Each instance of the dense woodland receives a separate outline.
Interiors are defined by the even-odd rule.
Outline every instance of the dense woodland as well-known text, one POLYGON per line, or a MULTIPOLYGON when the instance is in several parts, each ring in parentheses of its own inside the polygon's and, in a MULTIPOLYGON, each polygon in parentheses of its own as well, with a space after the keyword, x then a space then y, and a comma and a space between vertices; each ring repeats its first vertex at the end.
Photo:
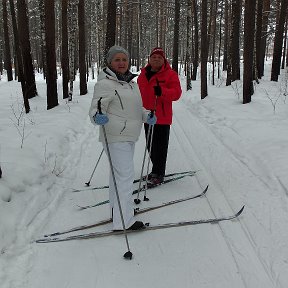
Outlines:
POLYGON ((131 64, 139 69, 144 66, 153 47, 160 46, 164 49, 173 69, 180 73, 179 66, 187 77, 187 90, 191 89, 194 80, 199 77, 201 81, 201 100, 208 95, 208 82, 215 86, 215 79, 223 79, 224 71, 226 84, 230 86, 233 81, 239 80, 243 81, 243 103, 250 103, 254 90, 254 86, 264 74, 264 61, 272 58, 271 81, 277 81, 281 70, 288 66, 287 40, 288 0, 119 0, 1 0, 0 11, 2 18, 0 22, 0 74, 6 73, 8 81, 17 80, 21 83, 25 112, 30 113, 29 99, 37 95, 37 86, 35 80, 35 71, 42 73, 47 83, 47 110, 58 105, 57 76, 61 75, 63 87, 63 99, 72 100, 74 76, 79 72, 80 86, 80 95, 87 95, 87 83, 89 76, 93 78, 105 64, 105 55, 110 46, 117 44, 126 48, 131 56, 131 64))

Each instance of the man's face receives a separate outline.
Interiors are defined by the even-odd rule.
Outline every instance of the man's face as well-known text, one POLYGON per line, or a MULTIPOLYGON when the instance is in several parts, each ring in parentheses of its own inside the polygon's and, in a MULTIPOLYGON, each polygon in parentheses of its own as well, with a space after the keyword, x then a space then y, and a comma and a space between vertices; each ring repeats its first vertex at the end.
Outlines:
POLYGON ((151 66, 152 70, 157 71, 159 71, 164 63, 164 59, 161 55, 157 54, 153 54, 150 58, 150 61, 149 62, 151 66))

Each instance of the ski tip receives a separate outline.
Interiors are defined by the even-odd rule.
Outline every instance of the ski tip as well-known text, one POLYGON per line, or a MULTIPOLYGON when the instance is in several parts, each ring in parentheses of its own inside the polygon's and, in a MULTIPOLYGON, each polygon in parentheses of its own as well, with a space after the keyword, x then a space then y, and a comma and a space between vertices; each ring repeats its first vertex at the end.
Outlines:
POLYGON ((243 207, 234 215, 237 217, 242 214, 242 213, 244 209, 245 205, 243 205, 243 207))
POLYGON ((208 184, 205 189, 204 189, 202 194, 204 195, 208 190, 209 186, 209 184, 208 184))

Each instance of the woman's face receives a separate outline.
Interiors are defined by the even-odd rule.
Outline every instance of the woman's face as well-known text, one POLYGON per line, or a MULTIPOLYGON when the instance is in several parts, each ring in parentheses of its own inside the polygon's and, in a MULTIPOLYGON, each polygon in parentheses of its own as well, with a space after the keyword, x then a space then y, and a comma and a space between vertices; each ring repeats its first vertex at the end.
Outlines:
POLYGON ((123 53, 118 53, 113 56, 115 57, 113 57, 110 65, 113 70, 119 73, 124 74, 125 74, 128 69, 129 61, 127 55, 123 53))

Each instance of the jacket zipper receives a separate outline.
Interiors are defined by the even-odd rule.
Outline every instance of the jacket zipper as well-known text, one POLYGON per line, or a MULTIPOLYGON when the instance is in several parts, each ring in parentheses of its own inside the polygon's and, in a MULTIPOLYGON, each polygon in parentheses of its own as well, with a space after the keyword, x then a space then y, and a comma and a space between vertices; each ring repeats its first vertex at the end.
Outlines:
POLYGON ((117 91, 116 89, 115 92, 115 96, 116 94, 119 99, 121 106, 122 110, 124 110, 124 107, 120 96, 118 92, 117 91))

